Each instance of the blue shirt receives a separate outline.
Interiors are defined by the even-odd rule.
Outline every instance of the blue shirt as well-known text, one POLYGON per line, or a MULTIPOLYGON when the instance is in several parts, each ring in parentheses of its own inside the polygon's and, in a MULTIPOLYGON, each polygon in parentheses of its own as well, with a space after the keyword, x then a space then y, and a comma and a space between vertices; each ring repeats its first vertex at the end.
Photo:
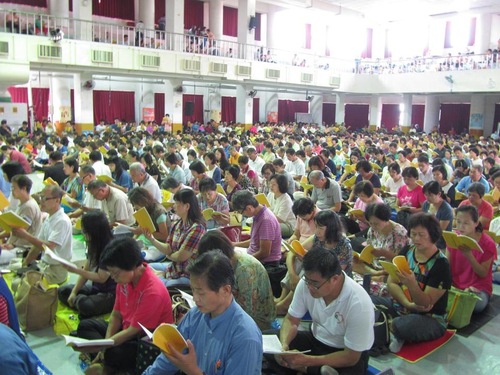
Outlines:
MULTIPOLYGON (((456 191, 459 191, 466 194, 470 185, 473 183, 470 177, 471 176, 467 176, 462 178, 456 187, 456 191)), ((488 183, 484 177, 481 177, 479 181, 478 182, 482 184, 485 188, 485 193, 487 193, 490 191, 490 187, 488 183)))
MULTIPOLYGON (((119 179, 116 180, 116 184, 120 186, 128 189, 128 191, 132 190, 133 186, 133 182, 130 175, 128 171, 123 170, 121 175, 119 179)), ((115 175, 114 178, 116 179, 115 175)))
MULTIPOLYGON (((220 315, 212 319, 209 314, 202 314, 197 307, 192 308, 177 327, 185 339, 190 339, 194 346, 196 351, 198 367, 207 375, 260 375, 263 349, 261 333, 253 319, 233 300, 229 307, 220 315)), ((160 354, 152 365, 142 375, 162 375, 177 374, 178 368, 171 364, 164 354, 160 354)))

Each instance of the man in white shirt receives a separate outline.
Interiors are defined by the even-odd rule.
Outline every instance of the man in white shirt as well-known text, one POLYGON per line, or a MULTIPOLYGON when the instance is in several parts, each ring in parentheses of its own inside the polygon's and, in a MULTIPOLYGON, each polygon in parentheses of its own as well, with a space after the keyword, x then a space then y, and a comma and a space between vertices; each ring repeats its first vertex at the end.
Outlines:
POLYGON ((120 190, 107 185, 104 181, 98 180, 93 180, 88 186, 88 190, 96 200, 102 201, 103 210, 108 217, 109 222, 112 226, 117 223, 131 226, 135 221, 133 208, 130 203, 126 194, 120 190))
POLYGON ((105 175, 105 176, 112 177, 112 175, 110 169, 102 160, 102 155, 100 151, 94 150, 96 151, 92 151, 89 155, 89 158, 91 162, 97 177, 98 176, 105 175))
POLYGON ((295 181, 300 181, 302 177, 306 174, 305 164, 301 159, 297 157, 295 150, 292 148, 286 149, 286 155, 288 162, 286 165, 286 171, 291 174, 295 181))
POLYGON ((135 186, 140 186, 144 188, 150 192, 152 196, 158 203, 162 203, 162 194, 158 185, 157 181, 147 173, 144 167, 141 163, 137 162, 131 164, 129 170, 132 181, 135 183, 135 186))
POLYGON ((255 171, 259 176, 261 179, 262 177, 262 167, 264 166, 265 162, 260 156, 258 156, 256 149, 251 146, 247 148, 247 155, 249 159, 249 163, 248 163, 251 169, 255 171))
MULTIPOLYGON (((331 374, 338 373, 334 369, 347 374, 365 374, 368 366, 368 350, 372 347, 374 340, 374 310, 372 301, 364 289, 345 274, 335 253, 322 248, 307 253, 303 260, 304 275, 297 285, 292 302, 284 319, 279 334, 283 350, 311 351, 304 354, 275 355, 275 361, 283 368, 310 374, 331 374), (301 319, 309 311, 312 318, 311 330, 302 331, 298 329, 301 319)), ((271 366, 277 365, 271 361, 271 366)))
POLYGON ((429 158, 425 155, 420 155, 418 158, 419 180, 420 180, 425 184, 434 180, 433 174, 432 172, 432 168, 429 163, 429 158))
POLYGON ((35 236, 29 233, 25 229, 19 228, 12 228, 13 234, 28 241, 33 245, 23 262, 23 266, 28 266, 35 261, 40 253, 43 253, 39 266, 49 284, 60 284, 66 281, 68 273, 66 269, 58 262, 54 260, 44 253, 46 247, 64 259, 70 261, 72 257, 72 227, 70 219, 64 212, 61 206, 61 200, 65 192, 58 186, 50 185, 45 187, 41 193, 40 198, 41 210, 45 212, 49 215, 42 224, 39 235, 35 236))

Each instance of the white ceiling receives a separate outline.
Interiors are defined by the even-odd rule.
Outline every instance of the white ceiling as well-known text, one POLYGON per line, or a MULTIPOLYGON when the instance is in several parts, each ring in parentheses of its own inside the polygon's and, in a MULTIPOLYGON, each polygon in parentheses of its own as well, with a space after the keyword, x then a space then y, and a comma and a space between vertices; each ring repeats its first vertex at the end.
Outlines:
POLYGON ((315 8, 325 10, 325 6, 337 14, 353 13, 352 11, 362 14, 365 18, 382 22, 386 22, 409 19, 418 17, 448 15, 455 13, 468 11, 476 13, 500 13, 500 0, 257 0, 260 2, 290 8, 315 8))

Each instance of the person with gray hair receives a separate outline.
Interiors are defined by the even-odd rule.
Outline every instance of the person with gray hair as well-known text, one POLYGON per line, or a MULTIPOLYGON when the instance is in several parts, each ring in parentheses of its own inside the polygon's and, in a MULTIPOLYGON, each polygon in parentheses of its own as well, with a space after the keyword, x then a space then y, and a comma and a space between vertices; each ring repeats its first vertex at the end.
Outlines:
POLYGON ((98 180, 93 180, 88 186, 88 190, 93 197, 93 198, 102 202, 103 211, 107 214, 109 221, 111 225, 118 223, 125 225, 130 225, 134 224, 135 220, 133 216, 133 208, 126 194, 120 190, 107 185, 104 181, 98 180))
POLYGON ((139 186, 144 188, 150 192, 153 197, 158 203, 162 203, 162 194, 156 180, 146 172, 144 165, 138 162, 135 162, 130 165, 129 171, 132 179, 135 185, 135 187, 139 186))
POLYGON ((340 185, 335 180, 325 177, 322 171, 316 170, 309 173, 309 181, 313 186, 311 198, 318 208, 322 210, 327 209, 331 209, 336 212, 340 212, 341 206, 342 198, 340 185))
POLYGON ((482 166, 478 165, 472 165, 470 169, 469 176, 463 177, 458 184, 454 190, 464 193, 468 192, 469 186, 472 184, 477 182, 482 184, 485 188, 485 193, 487 193, 491 190, 489 184, 482 174, 483 170, 482 166))
MULTIPOLYGON (((38 236, 29 233, 26 229, 20 228, 12 228, 13 234, 28 241, 33 245, 23 262, 23 266, 27 267, 34 263, 40 253, 44 252, 45 246, 64 259, 70 261, 72 256, 72 225, 70 219, 64 212, 61 206, 61 202, 64 192, 59 186, 49 185, 44 188, 40 195, 41 210, 47 213, 48 217, 44 221, 38 236)), ((68 274, 67 270, 59 262, 52 260, 48 255, 43 254, 39 266, 49 284, 61 284, 66 281, 68 274)))

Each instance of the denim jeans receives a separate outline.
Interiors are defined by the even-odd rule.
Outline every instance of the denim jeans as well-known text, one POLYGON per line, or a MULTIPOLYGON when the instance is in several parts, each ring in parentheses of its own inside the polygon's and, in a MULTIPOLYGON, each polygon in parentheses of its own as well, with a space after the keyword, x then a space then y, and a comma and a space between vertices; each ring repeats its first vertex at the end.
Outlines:
POLYGON ((483 291, 478 292, 480 293, 474 293, 481 299, 477 300, 473 313, 481 313, 488 306, 490 298, 490 296, 487 292, 483 291))
POLYGON ((375 305, 382 305, 387 307, 387 313, 394 318, 393 319, 391 329, 392 332, 397 339, 409 342, 420 342, 433 340, 443 336, 446 330, 446 324, 443 317, 433 316, 430 314, 420 314, 414 313, 402 315, 394 307, 391 298, 385 297, 371 296, 372 300, 375 305))
POLYGON ((167 268, 171 262, 162 262, 160 263, 150 263, 149 265, 153 270, 157 271, 161 271, 163 276, 159 275, 160 280, 163 282, 166 287, 174 287, 179 286, 190 285, 190 282, 189 278, 185 277, 176 278, 176 279, 167 278, 164 276, 167 268))

